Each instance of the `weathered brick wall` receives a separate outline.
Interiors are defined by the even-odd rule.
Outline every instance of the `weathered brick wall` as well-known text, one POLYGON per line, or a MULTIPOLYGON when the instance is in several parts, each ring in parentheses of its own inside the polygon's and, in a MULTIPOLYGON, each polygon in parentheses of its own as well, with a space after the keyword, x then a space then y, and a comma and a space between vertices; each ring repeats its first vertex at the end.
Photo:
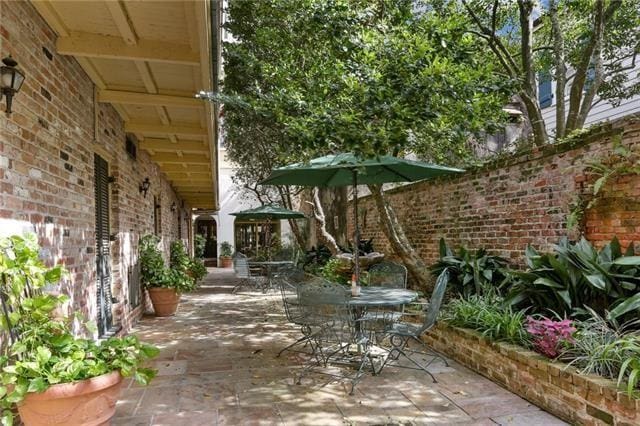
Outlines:
MULTIPOLYGON (((588 163, 609 156, 615 140, 620 139, 623 144, 635 150, 640 149, 640 116, 636 115, 605 125, 570 143, 553 145, 495 160, 490 164, 455 177, 407 185, 386 192, 410 240, 429 265, 438 259, 438 240, 443 236, 449 244, 456 247, 463 244, 472 248, 484 247, 520 263, 527 243, 546 250, 567 233, 566 221, 570 205, 580 193, 586 200, 592 192, 594 177, 587 172, 588 163)), ((632 175, 616 178, 604 188, 602 199, 594 208, 586 212, 586 236, 596 241, 607 240, 616 234, 625 245, 632 241, 640 242, 640 176, 632 175)), ((378 214, 372 200, 365 196, 359 204, 363 238, 374 238, 375 249, 389 253, 389 246, 378 224, 378 214)))
POLYGON ((51 263, 63 261, 71 275, 62 285, 62 290, 71 296, 70 309, 80 309, 87 318, 96 319, 95 214, 93 157, 96 152, 108 161, 110 175, 116 179, 110 186, 110 215, 111 233, 117 236, 111 245, 113 280, 113 292, 118 301, 114 308, 114 316, 126 329, 140 313, 142 306, 135 309, 129 304, 128 281, 129 273, 137 261, 137 242, 140 236, 153 231, 153 195, 160 198, 163 240, 166 250, 171 240, 178 238, 178 212, 171 212, 170 207, 173 202, 182 210, 182 238, 187 236, 187 211, 157 167, 145 152, 139 150, 137 160, 130 159, 124 148, 125 138, 123 122, 111 105, 94 103, 94 86, 75 59, 57 54, 55 50, 55 35, 29 2, 4 2, 2 6, 2 17, 0 21, 1 55, 11 54, 27 76, 23 87, 14 99, 12 116, 0 115, 0 227, 5 235, 13 229, 34 228, 39 235, 44 257, 51 263), (150 178, 151 186, 146 199, 139 193, 138 186, 146 176, 150 178))
POLYGON ((478 332, 439 324, 436 328, 425 335, 424 340, 436 350, 448 356, 544 409, 573 424, 586 425, 611 425, 624 426, 640 424, 640 399, 631 398, 624 392, 618 390, 615 381, 598 376, 578 374, 576 369, 559 362, 553 362, 536 353, 514 345, 490 342, 478 332))

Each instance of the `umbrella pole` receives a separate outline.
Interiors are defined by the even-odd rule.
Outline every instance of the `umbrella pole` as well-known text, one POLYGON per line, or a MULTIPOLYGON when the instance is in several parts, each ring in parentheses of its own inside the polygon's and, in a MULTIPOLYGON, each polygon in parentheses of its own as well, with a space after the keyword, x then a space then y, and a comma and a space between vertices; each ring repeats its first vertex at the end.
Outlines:
POLYGON ((354 242, 355 246, 354 251, 354 272, 356 285, 359 286, 360 284, 360 276, 359 253, 360 233, 359 229, 358 218, 358 188, 357 190, 358 182, 358 172, 355 168, 351 171, 353 172, 354 192, 354 242))

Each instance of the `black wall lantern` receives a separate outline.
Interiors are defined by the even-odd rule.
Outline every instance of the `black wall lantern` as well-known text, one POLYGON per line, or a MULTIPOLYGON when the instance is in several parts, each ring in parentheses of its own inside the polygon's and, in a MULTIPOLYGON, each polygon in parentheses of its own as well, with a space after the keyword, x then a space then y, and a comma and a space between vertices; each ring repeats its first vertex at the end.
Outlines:
POLYGON ((143 182, 139 185, 139 192, 142 193, 143 193, 143 197, 146 198, 147 192, 149 190, 150 186, 150 181, 148 177, 146 177, 143 182))
POLYGON ((3 94, 6 99, 6 107, 5 111, 7 115, 11 114, 12 99, 15 93, 19 91, 24 81, 25 77, 23 72, 16 68, 18 64, 10 55, 1 60, 3 64, 0 68, 0 101, 3 94))
POLYGON ((177 206, 175 202, 175 200, 171 205, 171 212, 176 212, 177 208, 177 206))

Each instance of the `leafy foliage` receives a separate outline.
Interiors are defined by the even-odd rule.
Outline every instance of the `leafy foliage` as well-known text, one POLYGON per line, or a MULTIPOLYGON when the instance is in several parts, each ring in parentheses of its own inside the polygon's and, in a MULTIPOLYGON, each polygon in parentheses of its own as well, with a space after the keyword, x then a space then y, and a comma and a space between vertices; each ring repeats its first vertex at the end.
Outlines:
POLYGON ((314 274, 320 270, 331 258, 332 254, 327 247, 323 245, 319 245, 318 247, 313 247, 305 252, 303 267, 304 271, 314 274))
POLYGON ((160 241, 159 237, 152 235, 145 235, 140 240, 140 244, 139 248, 140 252, 139 258, 141 263, 141 275, 142 283, 147 287, 154 287, 171 288, 175 289, 179 292, 186 292, 193 291, 196 287, 196 281, 188 273, 190 270, 191 262, 185 250, 184 245, 181 241, 176 241, 171 244, 170 249, 170 263, 172 267, 166 268, 161 251, 157 248, 160 241))
POLYGON ((554 248, 554 253, 540 253, 530 246, 526 250, 527 271, 509 271, 510 279, 513 283, 505 301, 512 306, 531 306, 535 312, 543 313, 551 311, 559 315, 583 317, 587 315, 586 308, 591 308, 600 315, 606 316, 607 320, 614 322, 623 322, 635 316, 640 308, 640 256, 635 256, 632 243, 623 256, 619 241, 615 238, 598 252, 585 238, 576 243, 570 243, 565 237, 554 248))
POLYGON ((503 341, 528 347, 530 343, 530 337, 525 328, 525 312, 514 310, 504 305, 502 299, 498 297, 492 297, 473 295, 466 299, 454 299, 445 306, 442 315, 443 320, 454 326, 469 328, 480 331, 485 336, 492 340, 503 341))
POLYGON ((502 257, 488 254, 485 249, 479 249, 474 252, 469 251, 464 247, 460 247, 457 255, 448 247, 444 239, 440 239, 439 246, 440 260, 429 268, 434 277, 439 276, 445 268, 449 270, 449 284, 454 291, 466 299, 473 295, 495 294, 505 279, 504 268, 508 265, 508 261, 502 257))
POLYGON ((556 358, 564 346, 573 342, 572 334, 577 330, 573 325, 573 321, 566 319, 557 321, 549 318, 544 317, 537 319, 528 315, 526 322, 526 330, 533 338, 532 344, 536 351, 550 358, 556 358))
POLYGON ((231 257, 233 253, 233 249, 230 243, 226 241, 225 241, 221 243, 220 248, 220 257, 231 257))
POLYGON ((345 272, 343 262, 335 258, 331 258, 321 269, 321 273, 322 277, 331 282, 343 284, 345 285, 348 284, 351 277, 351 268, 348 268, 345 272))
POLYGON ((191 259, 189 265, 188 269, 192 277, 196 283, 206 276, 207 272, 206 266, 201 258, 195 258, 191 259))
POLYGON ((195 258, 200 259, 204 258, 205 251, 206 239, 203 235, 199 234, 195 234, 194 249, 195 258))
MULTIPOLYGON (((27 393, 45 391, 50 385, 87 379, 118 370, 125 377, 132 377, 141 384, 147 384, 155 375, 155 370, 141 367, 144 361, 157 355, 159 350, 138 340, 136 336, 113 337, 101 342, 75 337, 70 326, 74 318, 60 318, 58 308, 68 297, 40 293, 40 289, 49 284, 56 284, 65 272, 60 265, 48 269, 38 258, 39 248, 34 234, 25 237, 15 236, 0 241, 0 272, 6 304, 11 310, 7 318, 3 316, 0 328, 13 335, 14 339, 7 353, 0 357, 1 372, 0 405, 3 409, 2 424, 11 424, 13 420, 11 409, 13 404, 20 403, 27 393)), ((93 328, 90 324, 85 327, 93 328)))

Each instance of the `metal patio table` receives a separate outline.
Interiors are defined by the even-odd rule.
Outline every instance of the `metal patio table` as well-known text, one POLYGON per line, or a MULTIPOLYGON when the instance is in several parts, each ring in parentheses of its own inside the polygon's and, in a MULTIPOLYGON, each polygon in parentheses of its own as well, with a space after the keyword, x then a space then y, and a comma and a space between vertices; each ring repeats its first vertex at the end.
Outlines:
POLYGON ((249 260, 249 267, 258 267, 266 269, 267 283, 267 289, 272 288, 272 277, 274 269, 278 269, 282 267, 295 265, 293 261, 255 261, 249 260))

